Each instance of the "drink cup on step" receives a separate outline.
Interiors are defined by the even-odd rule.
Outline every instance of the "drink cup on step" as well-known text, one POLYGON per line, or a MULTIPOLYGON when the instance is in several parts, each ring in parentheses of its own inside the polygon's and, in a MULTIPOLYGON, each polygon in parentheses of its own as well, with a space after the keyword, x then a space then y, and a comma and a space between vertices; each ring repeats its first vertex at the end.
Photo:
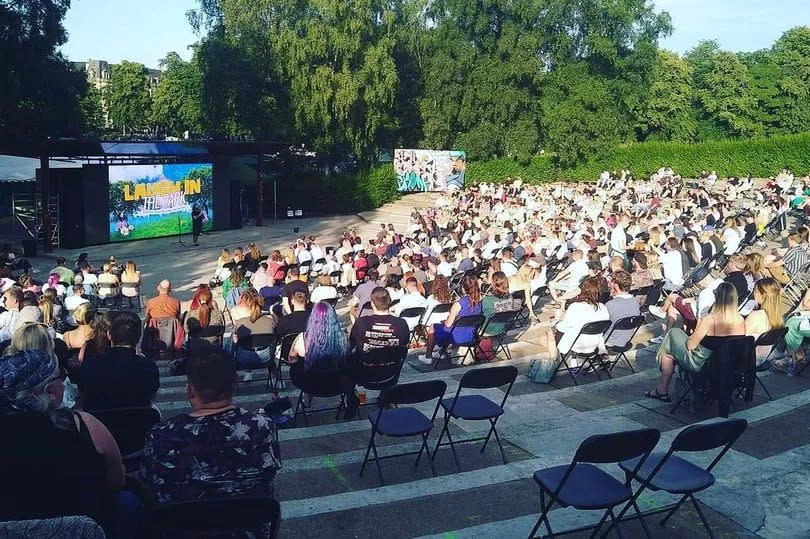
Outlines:
POLYGON ((366 392, 364 391, 359 391, 358 394, 359 401, 360 405, 365 405, 366 403, 366 392))

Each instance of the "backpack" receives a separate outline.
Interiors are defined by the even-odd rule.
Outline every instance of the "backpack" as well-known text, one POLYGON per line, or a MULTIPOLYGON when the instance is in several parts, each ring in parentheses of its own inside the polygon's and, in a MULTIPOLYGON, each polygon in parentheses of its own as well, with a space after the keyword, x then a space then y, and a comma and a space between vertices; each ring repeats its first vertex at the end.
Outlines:
POLYGON ((490 362, 494 360, 496 354, 491 339, 487 338, 481 338, 474 352, 474 359, 478 362, 490 362))
POLYGON ((556 358, 536 358, 531 361, 528 372, 528 376, 532 382, 545 384, 549 383, 556 373, 557 362, 556 358))

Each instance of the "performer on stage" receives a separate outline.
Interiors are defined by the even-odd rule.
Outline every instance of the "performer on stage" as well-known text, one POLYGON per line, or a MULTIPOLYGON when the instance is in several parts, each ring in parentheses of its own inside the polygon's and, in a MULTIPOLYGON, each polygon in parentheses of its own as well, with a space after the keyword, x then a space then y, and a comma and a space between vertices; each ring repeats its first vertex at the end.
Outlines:
POLYGON ((198 204, 194 204, 192 208, 192 226, 193 246, 199 246, 198 239, 202 231, 204 217, 205 217, 203 212, 198 204))

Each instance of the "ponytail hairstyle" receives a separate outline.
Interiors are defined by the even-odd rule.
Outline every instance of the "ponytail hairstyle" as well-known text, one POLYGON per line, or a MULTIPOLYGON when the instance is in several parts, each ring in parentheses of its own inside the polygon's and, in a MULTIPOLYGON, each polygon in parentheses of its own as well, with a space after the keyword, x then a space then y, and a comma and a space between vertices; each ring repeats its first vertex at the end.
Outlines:
POLYGON ((472 276, 468 275, 463 278, 461 283, 464 294, 470 298, 472 305, 476 305, 481 302, 481 293, 478 279, 472 276))
POLYGON ((202 327, 208 327, 211 319, 211 313, 213 309, 212 300, 212 295, 209 287, 202 288, 202 285, 194 298, 199 302, 198 311, 198 315, 197 317, 202 327))

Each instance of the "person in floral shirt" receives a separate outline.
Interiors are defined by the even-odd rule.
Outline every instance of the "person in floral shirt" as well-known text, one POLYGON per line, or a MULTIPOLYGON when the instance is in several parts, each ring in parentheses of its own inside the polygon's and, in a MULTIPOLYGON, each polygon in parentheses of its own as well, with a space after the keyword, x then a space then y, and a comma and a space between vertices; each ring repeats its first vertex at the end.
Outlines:
POLYGON ((188 381, 187 390, 192 412, 166 420, 153 427, 146 438, 139 475, 141 482, 152 490, 155 503, 194 500, 204 498, 249 495, 273 495, 273 480, 280 464, 273 451, 275 427, 270 417, 261 412, 251 412, 233 405, 232 398, 236 375, 232 358, 223 350, 212 345, 202 344, 190 351, 188 361, 188 381))

